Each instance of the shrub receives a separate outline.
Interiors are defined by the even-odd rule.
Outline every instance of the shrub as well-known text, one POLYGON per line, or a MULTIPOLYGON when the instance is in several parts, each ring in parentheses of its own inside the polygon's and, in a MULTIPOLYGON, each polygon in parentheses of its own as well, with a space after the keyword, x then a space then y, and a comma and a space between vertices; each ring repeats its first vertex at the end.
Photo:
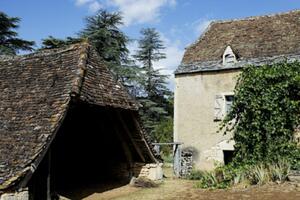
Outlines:
POLYGON ((216 177, 214 172, 213 171, 211 172, 207 171, 203 171, 202 176, 199 181, 196 185, 197 187, 205 189, 208 188, 218 188, 219 184, 219 183, 216 177))
POLYGON ((282 183, 288 179, 288 175, 290 171, 291 167, 290 163, 286 160, 282 159, 284 160, 281 160, 277 163, 269 166, 269 170, 270 176, 273 182, 278 181, 282 183))
POLYGON ((208 188, 213 189, 222 189, 227 188, 233 185, 237 185, 241 184, 244 186, 251 185, 261 185, 265 184, 269 182, 278 182, 282 183, 288 180, 288 175, 291 169, 291 165, 289 161, 285 159, 277 159, 280 160, 276 163, 269 164, 267 163, 262 163, 255 165, 244 165, 238 166, 234 164, 230 164, 225 166, 220 166, 216 167, 214 171, 207 171, 193 170, 188 178, 191 180, 199 180, 195 187, 206 189, 208 188))
POLYGON ((226 179, 225 180, 225 176, 223 168, 220 167, 212 171, 205 171, 195 170, 187 177, 191 180, 199 180, 199 181, 196 185, 196 187, 206 189, 208 188, 213 189, 222 189, 227 188, 230 186, 231 182, 226 179))
POLYGON ((248 176, 249 181, 253 184, 257 184, 262 185, 270 181, 269 171, 268 170, 265 166, 266 165, 261 164, 260 165, 256 165, 250 168, 250 170, 248 176))
POLYGON ((197 170, 192 170, 192 171, 187 177, 187 179, 192 180, 201 180, 203 176, 203 171, 197 170))

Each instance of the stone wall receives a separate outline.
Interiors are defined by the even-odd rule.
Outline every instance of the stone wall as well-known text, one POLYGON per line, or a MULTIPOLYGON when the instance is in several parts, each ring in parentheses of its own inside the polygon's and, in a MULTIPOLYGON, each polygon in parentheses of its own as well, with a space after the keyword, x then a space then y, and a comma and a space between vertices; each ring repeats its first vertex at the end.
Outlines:
POLYGON ((133 169, 133 176, 136 177, 144 177, 153 180, 161 180, 163 177, 162 163, 147 163, 149 164, 141 163, 135 163, 133 169))
MULTIPOLYGON (((215 105, 216 95, 233 92, 236 83, 237 75, 241 72, 238 70, 225 70, 223 71, 199 73, 184 75, 176 75, 175 81, 174 116, 174 142, 183 142, 182 149, 189 147, 196 148, 197 154, 193 156, 194 167, 197 169, 206 170, 210 170, 214 168, 215 160, 210 158, 215 157, 209 151, 219 143, 225 140, 229 140, 232 136, 229 134, 225 135, 221 132, 217 132, 221 121, 215 121, 215 105)), ((219 153, 216 157, 220 158, 220 157, 219 153)))
POLYGON ((188 176, 192 172, 193 166, 193 152, 188 150, 183 150, 181 154, 181 164, 180 177, 184 177, 188 176))
POLYGON ((29 194, 28 190, 23 190, 25 191, 22 191, 14 193, 5 193, 1 195, 0 200, 29 200, 29 194))

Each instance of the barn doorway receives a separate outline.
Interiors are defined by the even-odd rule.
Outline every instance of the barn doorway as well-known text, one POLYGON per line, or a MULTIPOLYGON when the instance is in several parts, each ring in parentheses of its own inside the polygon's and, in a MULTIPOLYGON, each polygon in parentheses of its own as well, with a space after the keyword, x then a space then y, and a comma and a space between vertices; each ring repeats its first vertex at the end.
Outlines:
POLYGON ((77 103, 71 107, 51 147, 51 190, 70 199, 81 199, 96 192, 98 193, 128 184, 132 175, 131 172, 131 162, 141 162, 139 156, 124 133, 120 124, 115 114, 116 110, 112 108, 106 108, 97 106, 93 106, 82 103, 77 103))

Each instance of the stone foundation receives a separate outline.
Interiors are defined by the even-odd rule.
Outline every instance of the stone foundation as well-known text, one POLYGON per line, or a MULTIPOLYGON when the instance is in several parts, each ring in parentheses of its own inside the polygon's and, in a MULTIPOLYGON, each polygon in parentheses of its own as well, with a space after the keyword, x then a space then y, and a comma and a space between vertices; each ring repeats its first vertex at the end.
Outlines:
POLYGON ((29 200, 29 194, 28 190, 24 190, 24 191, 13 193, 6 193, 1 195, 0 200, 29 200))
POLYGON ((147 178, 153 180, 161 180, 163 177, 162 163, 151 163, 147 164, 143 163, 135 163, 134 165, 133 172, 133 176, 136 177, 142 177, 147 178))

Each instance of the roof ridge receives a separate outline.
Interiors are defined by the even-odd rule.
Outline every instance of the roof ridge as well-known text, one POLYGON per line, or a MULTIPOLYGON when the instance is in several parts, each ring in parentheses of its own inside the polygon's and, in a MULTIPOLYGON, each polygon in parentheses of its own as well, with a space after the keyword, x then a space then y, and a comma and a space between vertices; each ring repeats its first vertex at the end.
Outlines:
POLYGON ((259 19, 265 17, 272 17, 289 14, 292 13, 300 12, 300 9, 299 9, 290 10, 290 11, 274 13, 262 15, 252 16, 241 18, 234 19, 216 20, 212 20, 206 28, 200 35, 196 41, 188 45, 184 48, 186 49, 190 48, 196 45, 206 34, 214 24, 227 23, 238 21, 243 21, 259 19))
POLYGON ((28 54, 20 55, 14 55, 10 56, 2 55, 0 57, 0 61, 3 61, 17 59, 23 59, 32 58, 40 56, 45 56, 53 54, 58 54, 77 49, 81 46, 87 45, 88 42, 84 41, 83 42, 79 42, 74 44, 72 44, 57 48, 45 49, 39 49, 34 52, 28 54))
POLYGON ((266 17, 274 17, 283 15, 287 15, 288 14, 300 12, 300 9, 293 9, 293 10, 281 12, 275 13, 266 14, 262 15, 252 16, 240 18, 232 19, 216 20, 213 21, 213 23, 226 23, 238 21, 245 21, 254 20, 266 17))
POLYGON ((72 88, 71 95, 75 96, 80 95, 80 92, 83 84, 83 80, 86 72, 87 66, 86 66, 87 64, 88 56, 90 48, 90 44, 88 42, 84 41, 85 42, 81 42, 78 48, 79 48, 79 54, 78 65, 78 69, 76 70, 77 76, 74 81, 72 88))

